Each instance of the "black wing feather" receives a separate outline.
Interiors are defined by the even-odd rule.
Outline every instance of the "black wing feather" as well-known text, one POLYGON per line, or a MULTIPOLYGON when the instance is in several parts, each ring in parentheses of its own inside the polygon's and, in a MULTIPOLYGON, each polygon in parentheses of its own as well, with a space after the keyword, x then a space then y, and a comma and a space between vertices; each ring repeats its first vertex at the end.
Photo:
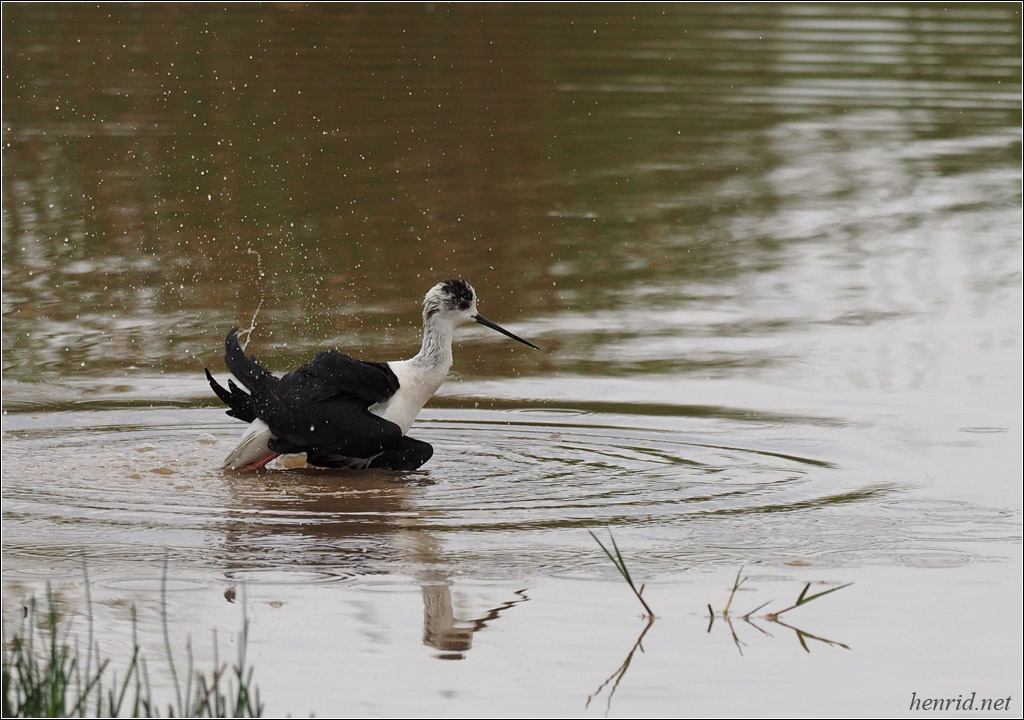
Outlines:
POLYGON ((225 342, 225 362, 230 372, 246 387, 252 392, 269 385, 276 384, 278 378, 261 366, 254 356, 247 357, 238 341, 238 328, 234 328, 227 336, 225 342))
POLYGON ((399 383, 396 376, 385 363, 361 361, 334 350, 318 352, 311 362, 287 374, 281 379, 279 392, 283 395, 294 395, 302 397, 307 402, 320 402, 335 398, 348 398, 367 407, 390 397, 399 389, 399 383))

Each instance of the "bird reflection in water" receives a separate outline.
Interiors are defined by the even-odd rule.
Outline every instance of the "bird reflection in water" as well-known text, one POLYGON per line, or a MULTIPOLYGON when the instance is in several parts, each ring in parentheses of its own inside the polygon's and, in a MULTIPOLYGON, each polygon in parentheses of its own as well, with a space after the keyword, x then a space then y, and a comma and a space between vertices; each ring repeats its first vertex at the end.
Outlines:
POLYGON ((461 660, 472 646, 472 635, 482 629, 508 609, 529 599, 524 588, 514 592, 516 599, 510 600, 492 609, 478 619, 462 620, 455 617, 451 596, 451 588, 448 584, 422 585, 422 594, 424 602, 424 624, 423 643, 440 651, 435 657, 448 660, 461 660))

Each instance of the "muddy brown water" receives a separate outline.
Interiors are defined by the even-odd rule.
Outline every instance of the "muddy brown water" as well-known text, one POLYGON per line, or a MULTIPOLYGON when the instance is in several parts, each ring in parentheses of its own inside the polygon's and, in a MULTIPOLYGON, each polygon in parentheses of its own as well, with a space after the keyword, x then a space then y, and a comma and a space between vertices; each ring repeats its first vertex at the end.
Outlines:
POLYGON ((84 630, 86 579, 97 638, 115 659, 129 656, 132 605, 161 692, 161 595, 174 643, 207 658, 213 629, 231 655, 245 611, 255 679, 272 714, 912 714, 911 697, 1020 697, 1021 476, 1021 26, 1019 5, 461 5, 97 6, 5 5, 3 16, 3 609, 6 623, 28 595, 53 587, 75 630, 84 630), (453 374, 410 433, 436 446, 431 463, 409 475, 282 469, 244 477, 217 469, 241 431, 204 385, 203 365, 224 377, 221 348, 227 330, 257 321, 250 347, 272 370, 290 370, 324 346, 379 360, 407 358, 419 347, 419 300, 433 283, 454 275, 472 280, 485 315, 542 347, 538 353, 479 327, 458 331, 453 374), (807 581, 819 589, 855 584, 786 615, 790 625, 708 622, 706 604, 722 609, 739 568, 750 577, 735 601, 740 609, 791 604, 807 581), (589 534, 616 540, 659 618, 645 633, 639 606, 589 534))

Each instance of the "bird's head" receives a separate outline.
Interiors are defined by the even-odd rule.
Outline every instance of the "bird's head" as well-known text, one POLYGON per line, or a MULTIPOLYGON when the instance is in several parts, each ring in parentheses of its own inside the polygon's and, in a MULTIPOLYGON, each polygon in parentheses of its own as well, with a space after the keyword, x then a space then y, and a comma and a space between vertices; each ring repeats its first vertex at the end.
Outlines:
POLYGON ((468 322, 475 322, 491 328, 511 338, 536 349, 535 345, 513 334, 479 314, 476 307, 477 297, 474 288, 463 279, 452 279, 437 284, 426 293, 423 304, 423 317, 425 323, 434 322, 450 323, 451 327, 468 322))
POLYGON ((456 325, 471 321, 476 313, 476 294, 472 286, 463 279, 453 279, 439 283, 429 290, 424 298, 423 307, 424 320, 435 319, 439 320, 444 319, 456 325))

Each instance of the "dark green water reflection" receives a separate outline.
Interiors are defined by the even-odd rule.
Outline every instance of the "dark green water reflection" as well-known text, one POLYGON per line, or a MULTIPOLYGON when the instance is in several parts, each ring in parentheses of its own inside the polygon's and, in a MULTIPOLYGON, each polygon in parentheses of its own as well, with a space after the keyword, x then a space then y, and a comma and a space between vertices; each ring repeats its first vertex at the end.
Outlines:
MULTIPOLYGON (((830 297, 831 284, 846 284, 849 296, 870 293, 871 280, 843 278, 871 255, 912 251, 897 235, 925 223, 977 212, 976 233, 1003 232, 1019 204, 1020 38, 1016 5, 987 6, 596 5, 592 6, 215 6, 11 5, 4 11, 4 378, 120 375, 133 366, 146 373, 194 372, 192 353, 213 353, 226 328, 249 319, 262 295, 261 319, 284 364, 299 362, 324 340, 379 356, 406 353, 416 342, 419 297, 436 279, 462 274, 475 282, 488 313, 505 322, 539 328, 553 352, 541 359, 516 359, 515 372, 544 373, 582 365, 563 345, 587 354, 586 373, 750 371, 780 359, 773 352, 748 346, 702 358, 676 347, 616 355, 615 342, 685 336, 766 337, 818 318, 870 322, 920 310, 889 302, 865 309, 856 297, 830 297), (810 285, 808 294, 781 288, 793 310, 758 310, 777 284, 810 285), (799 266, 823 254, 821 267, 799 266)), ((493 342, 486 375, 514 371, 493 342)))

